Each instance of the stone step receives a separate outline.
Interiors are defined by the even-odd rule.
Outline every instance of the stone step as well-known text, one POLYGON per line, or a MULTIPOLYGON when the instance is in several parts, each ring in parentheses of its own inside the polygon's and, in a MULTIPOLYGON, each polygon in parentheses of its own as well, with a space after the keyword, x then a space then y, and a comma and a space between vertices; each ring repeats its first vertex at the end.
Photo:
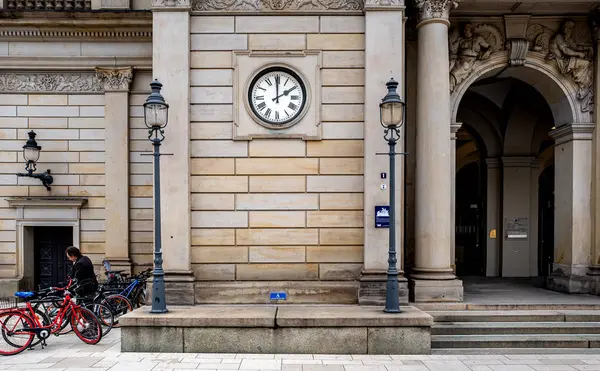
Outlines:
POLYGON ((432 329, 432 335, 485 335, 508 334, 600 334, 600 322, 446 322, 442 323, 435 323, 432 329))
POLYGON ((471 311, 500 310, 504 311, 509 310, 548 310, 552 311, 575 310, 600 310, 600 298, 599 303, 595 304, 553 303, 554 304, 541 303, 525 304, 521 303, 513 304, 504 303, 488 304, 458 303, 412 303, 411 305, 426 312, 431 311, 462 311, 467 310, 471 311))
POLYGON ((438 349, 459 348, 600 348, 600 334, 583 334, 573 335, 561 334, 557 335, 545 334, 526 334, 522 335, 432 335, 432 348, 438 349))
POLYGON ((435 323, 446 322, 600 322, 600 311, 596 310, 523 310, 501 311, 492 310, 488 311, 472 311, 468 310, 464 311, 454 310, 448 311, 427 311, 434 319, 435 323))

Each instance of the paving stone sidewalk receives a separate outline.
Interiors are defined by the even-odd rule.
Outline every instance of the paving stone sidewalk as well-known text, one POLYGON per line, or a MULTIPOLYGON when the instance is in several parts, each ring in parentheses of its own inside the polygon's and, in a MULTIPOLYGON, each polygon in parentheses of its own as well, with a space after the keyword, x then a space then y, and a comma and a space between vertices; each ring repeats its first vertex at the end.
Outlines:
MULTIPOLYGON (((208 354, 120 353, 120 330, 114 329, 98 345, 85 345, 72 334, 48 339, 48 345, 44 350, 38 347, 15 356, 0 357, 0 370, 13 370, 94 371, 168 371, 197 369, 204 370, 235 370, 338 371, 600 371, 600 350, 581 350, 581 355, 568 350, 554 352, 548 349, 539 350, 545 354, 508 354, 509 350, 504 354, 438 354, 418 356, 412 355, 285 355, 263 354, 208 354)), ((433 351, 439 353, 444 351, 433 351)))

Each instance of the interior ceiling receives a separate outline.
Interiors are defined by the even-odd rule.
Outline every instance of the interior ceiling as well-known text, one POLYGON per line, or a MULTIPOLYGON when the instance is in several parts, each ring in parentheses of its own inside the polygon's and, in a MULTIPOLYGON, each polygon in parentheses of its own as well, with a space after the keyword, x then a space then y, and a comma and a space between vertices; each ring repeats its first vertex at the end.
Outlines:
POLYGON ((550 15, 558 15, 562 16, 566 15, 585 14, 600 5, 600 1, 564 0, 560 1, 554 0, 525 0, 521 1, 511 0, 461 0, 458 7, 452 11, 451 16, 472 15, 501 15, 514 13, 515 14, 550 15))

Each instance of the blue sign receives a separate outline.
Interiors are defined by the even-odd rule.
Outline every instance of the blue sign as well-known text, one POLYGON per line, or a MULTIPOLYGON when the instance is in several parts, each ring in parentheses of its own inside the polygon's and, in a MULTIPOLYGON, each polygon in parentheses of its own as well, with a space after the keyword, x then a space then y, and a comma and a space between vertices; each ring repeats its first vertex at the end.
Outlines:
POLYGON ((375 206, 375 227, 378 228, 389 228, 390 224, 390 221, 389 206, 375 206))
POLYGON ((284 292, 271 292, 270 295, 270 300, 286 300, 287 296, 288 295, 284 292))

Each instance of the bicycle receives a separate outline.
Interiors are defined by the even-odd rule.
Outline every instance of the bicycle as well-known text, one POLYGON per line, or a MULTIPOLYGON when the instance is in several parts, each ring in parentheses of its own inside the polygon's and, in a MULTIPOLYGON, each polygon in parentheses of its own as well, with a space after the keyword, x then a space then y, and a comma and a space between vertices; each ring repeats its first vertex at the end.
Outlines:
MULTIPOLYGON (((22 352, 27 348, 31 349, 34 337, 40 339, 43 347, 47 345, 45 340, 52 334, 56 334, 62 330, 65 317, 70 311, 70 324, 77 337, 85 343, 93 345, 98 343, 102 338, 102 330, 100 320, 89 309, 77 304, 68 289, 73 283, 72 279, 64 290, 64 297, 57 314, 53 321, 47 325, 43 325, 35 315, 36 311, 31 304, 37 302, 56 301, 56 298, 34 299, 27 301, 24 307, 18 307, 18 298, 0 300, 0 307, 5 308, 0 310, 0 323, 3 338, 13 349, 9 351, 0 350, 0 355, 14 355, 22 352), (14 335, 21 335, 25 341, 22 345, 15 344, 12 340, 14 335), (14 326, 8 326, 9 320, 15 320, 14 326)), ((19 295, 23 298, 28 295, 19 295)))

